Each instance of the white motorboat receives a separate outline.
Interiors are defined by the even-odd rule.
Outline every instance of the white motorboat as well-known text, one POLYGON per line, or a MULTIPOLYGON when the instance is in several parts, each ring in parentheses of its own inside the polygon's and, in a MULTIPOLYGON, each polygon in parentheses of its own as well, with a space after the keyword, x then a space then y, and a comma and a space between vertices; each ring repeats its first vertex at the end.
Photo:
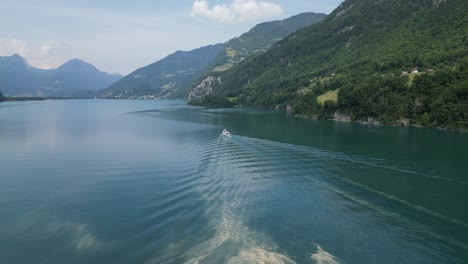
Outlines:
POLYGON ((224 129, 222 133, 222 135, 229 137, 231 137, 231 133, 226 129, 224 129))

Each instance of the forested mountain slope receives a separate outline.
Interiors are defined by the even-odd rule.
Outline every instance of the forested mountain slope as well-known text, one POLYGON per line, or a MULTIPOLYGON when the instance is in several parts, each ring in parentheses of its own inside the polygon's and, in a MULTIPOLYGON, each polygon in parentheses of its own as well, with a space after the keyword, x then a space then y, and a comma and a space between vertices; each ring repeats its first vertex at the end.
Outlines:
POLYGON ((308 12, 299 14, 283 20, 262 23, 257 25, 247 32, 238 37, 231 39, 226 43, 222 52, 220 52, 211 66, 211 71, 218 72, 226 70, 237 64, 250 56, 263 53, 279 41, 290 34, 295 32, 300 29, 318 22, 322 20, 326 15, 326 14, 308 12))
POLYGON ((199 77, 189 95, 189 99, 198 99, 211 92, 214 85, 221 80, 219 77, 225 71, 237 65, 241 62, 250 57, 264 53, 275 44, 290 34, 298 30, 321 21, 327 15, 325 14, 308 12, 299 14, 283 20, 262 23, 257 25, 247 32, 238 37, 229 40, 205 73, 199 77))
POLYGON ((408 124, 452 128, 468 128, 468 122, 468 26, 468 1, 462 0, 347 0, 321 22, 296 32, 278 43, 266 53, 250 58, 220 75, 209 96, 200 101, 193 101, 197 104, 234 105, 268 107, 291 105, 295 114, 388 124, 408 124), (333 91, 328 101, 320 97, 327 92, 333 91), (412 74, 411 70, 420 72, 412 74))

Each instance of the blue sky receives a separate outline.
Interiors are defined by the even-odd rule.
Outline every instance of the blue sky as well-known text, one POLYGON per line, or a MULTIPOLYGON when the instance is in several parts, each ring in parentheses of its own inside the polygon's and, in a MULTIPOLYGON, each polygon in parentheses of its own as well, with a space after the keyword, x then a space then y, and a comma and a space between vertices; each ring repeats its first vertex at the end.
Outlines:
POLYGON ((77 57, 93 64, 103 71, 127 74, 136 69, 158 60, 178 50, 189 50, 206 45, 224 42, 247 31, 257 23, 285 18, 303 12, 318 12, 329 13, 340 4, 342 0, 193 0, 152 1, 148 0, 138 1, 103 1, 81 0, 66 1, 50 0, 32 0, 26 1, 2 0, 0 7, 0 25, 0 57, 18 53, 24 57, 34 66, 41 68, 55 68, 70 59, 77 57))

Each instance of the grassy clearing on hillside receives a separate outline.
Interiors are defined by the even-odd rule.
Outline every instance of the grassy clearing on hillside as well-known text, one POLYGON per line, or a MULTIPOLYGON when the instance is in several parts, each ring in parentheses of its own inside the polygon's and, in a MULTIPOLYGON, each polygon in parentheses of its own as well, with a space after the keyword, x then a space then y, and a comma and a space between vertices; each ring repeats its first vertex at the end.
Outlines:
POLYGON ((323 105, 326 101, 330 101, 337 102, 338 97, 338 93, 339 89, 333 91, 329 91, 322 95, 318 97, 317 98, 318 102, 323 105))
POLYGON ((415 73, 417 74, 410 73, 412 74, 408 74, 409 79, 408 84, 408 86, 411 86, 413 82, 415 77, 419 75, 421 75, 424 73, 415 73))
POLYGON ((228 100, 232 103, 237 103, 238 101, 238 97, 227 97, 228 100))
POLYGON ((332 79, 332 77, 324 77, 320 79, 320 83, 323 85, 326 81, 328 81, 332 79))
POLYGON ((233 49, 229 48, 226 49, 226 54, 230 57, 232 58, 236 56, 237 55, 237 51, 233 49))
POLYGON ((233 67, 235 65, 232 63, 228 63, 214 68, 211 70, 214 72, 223 72, 233 67))

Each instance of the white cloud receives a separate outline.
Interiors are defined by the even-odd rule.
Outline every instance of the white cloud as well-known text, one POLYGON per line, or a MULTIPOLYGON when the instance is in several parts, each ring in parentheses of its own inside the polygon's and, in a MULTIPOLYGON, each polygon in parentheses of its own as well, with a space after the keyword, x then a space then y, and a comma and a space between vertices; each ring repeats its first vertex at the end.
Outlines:
POLYGON ((0 39, 0 55, 11 55, 16 53, 22 56, 26 56, 29 52, 30 51, 26 42, 25 41, 14 38, 10 39, 0 39))
POLYGON ((40 55, 42 56, 46 56, 50 54, 54 49, 57 45, 57 43, 53 41, 50 41, 46 43, 40 48, 40 55))
POLYGON ((254 20, 263 19, 280 15, 283 11, 282 7, 276 3, 253 0, 233 0, 233 2, 229 4, 217 5, 210 7, 208 1, 204 0, 197 0, 193 3, 191 15, 203 17, 222 23, 239 23, 254 20))
POLYGON ((44 43, 40 46, 38 50, 34 56, 31 56, 31 64, 32 64, 38 67, 47 69, 51 68, 55 68, 59 66, 72 57, 73 57, 73 51, 71 46, 66 43, 52 40, 44 43))

